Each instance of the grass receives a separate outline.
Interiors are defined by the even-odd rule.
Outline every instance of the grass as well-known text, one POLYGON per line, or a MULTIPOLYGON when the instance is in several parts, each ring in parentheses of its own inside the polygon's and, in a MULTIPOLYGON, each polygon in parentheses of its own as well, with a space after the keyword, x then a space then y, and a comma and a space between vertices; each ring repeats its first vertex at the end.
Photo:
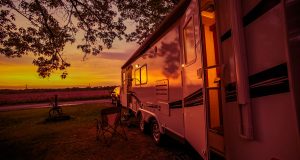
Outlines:
MULTIPOLYGON (((95 126, 94 119, 98 116, 101 109, 110 105, 96 104, 90 104, 88 105, 80 105, 76 107, 66 107, 62 109, 64 113, 71 116, 71 120, 64 121, 60 122, 47 122, 45 121, 48 116, 48 109, 36 109, 16 111, 4 112, 0 112, 0 153, 0 159, 43 159, 47 158, 47 154, 44 153, 50 152, 60 144, 63 143, 68 143, 75 140, 78 134, 86 134, 80 132, 88 132, 95 126)), ((86 138, 90 138, 90 136, 86 136, 86 138)))
MULTIPOLYGON (((105 146, 101 141, 96 141, 96 135, 95 118, 97 118, 101 110, 105 107, 109 107, 112 105, 108 103, 104 103, 102 104, 88 104, 69 107, 63 107, 63 112, 66 114, 72 116, 70 120, 55 122, 47 122, 49 108, 24 110, 4 112, 0 112, 0 159, 7 160, 43 160, 63 160, 67 159, 76 160, 88 159, 93 160, 151 160, 157 160, 172 159, 178 154, 181 156, 186 153, 184 148, 176 143, 171 143, 164 147, 159 147, 154 144, 149 136, 143 134, 136 128, 125 128, 129 140, 114 139, 112 145, 109 147, 105 146)), ((190 160, 189 158, 181 160, 190 160)))

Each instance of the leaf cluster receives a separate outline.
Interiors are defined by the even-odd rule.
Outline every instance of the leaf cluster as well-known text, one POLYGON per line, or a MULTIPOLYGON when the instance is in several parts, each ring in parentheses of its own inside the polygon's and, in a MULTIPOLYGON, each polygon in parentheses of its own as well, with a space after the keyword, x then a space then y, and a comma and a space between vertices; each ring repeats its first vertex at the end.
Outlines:
POLYGON ((36 56, 32 63, 38 67, 37 72, 43 78, 48 77, 56 70, 62 70, 61 78, 66 78, 67 74, 66 69, 71 66, 65 59, 63 53, 64 49, 67 44, 72 44, 80 39, 78 43, 77 48, 82 50, 84 57, 90 54, 97 55, 105 48, 111 48, 115 39, 121 39, 126 38, 127 41, 135 41, 140 44, 156 29, 163 19, 178 2, 178 0, 0 0, 0 5, 1 9, 0 14, 0 54, 13 58, 29 54, 32 54, 36 56), (129 20, 136 28, 133 32, 127 33, 127 26, 125 25, 129 20), (18 21, 17 15, 22 19, 26 19, 28 23, 18 21))

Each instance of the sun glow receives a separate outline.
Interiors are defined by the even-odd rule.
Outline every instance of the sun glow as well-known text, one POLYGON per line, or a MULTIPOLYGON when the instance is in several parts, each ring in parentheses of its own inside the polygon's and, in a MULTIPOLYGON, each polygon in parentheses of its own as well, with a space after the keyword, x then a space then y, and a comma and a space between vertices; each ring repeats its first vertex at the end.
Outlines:
MULTIPOLYGON (((138 46, 135 42, 129 43, 123 41, 115 40, 111 49, 104 49, 100 55, 96 56, 87 56, 85 60, 83 60, 84 54, 76 48, 77 44, 80 43, 80 37, 83 37, 83 33, 79 32, 76 37, 76 41, 73 45, 67 44, 64 49, 63 56, 67 62, 71 63, 71 67, 67 69, 68 75, 66 79, 60 79, 61 71, 57 71, 52 74, 51 77, 43 79, 38 76, 37 67, 32 64, 32 61, 35 57, 29 53, 21 58, 8 58, 0 54, 0 89, 23 89, 27 87, 30 88, 55 88, 78 87, 88 87, 114 85, 120 85, 121 81, 121 67, 138 46)), ((16 14, 16 21, 18 25, 25 27, 32 25, 28 21, 18 14, 16 14)), ((127 29, 129 31, 133 31, 134 29, 133 25, 128 24, 127 29)))
POLYGON ((96 56, 88 56, 86 60, 83 60, 83 54, 80 53, 79 50, 74 49, 74 46, 67 46, 66 51, 64 55, 67 61, 71 63, 71 67, 67 69, 68 73, 68 77, 65 79, 60 78, 61 71, 57 71, 53 73, 51 77, 43 79, 39 77, 36 71, 37 67, 32 64, 32 60, 35 58, 32 55, 24 56, 21 58, 8 58, 0 54, 0 72, 1 76, 0 81, 0 89, 23 89, 27 87, 30 88, 54 88, 77 87, 85 87, 89 86, 93 87, 97 86, 118 85, 121 83, 121 73, 120 69, 123 64, 133 51, 137 45, 133 43, 124 45, 125 42, 117 42, 114 49, 109 50, 105 50, 103 54, 96 56), (120 46, 131 46, 132 49, 126 50, 121 48, 120 46))

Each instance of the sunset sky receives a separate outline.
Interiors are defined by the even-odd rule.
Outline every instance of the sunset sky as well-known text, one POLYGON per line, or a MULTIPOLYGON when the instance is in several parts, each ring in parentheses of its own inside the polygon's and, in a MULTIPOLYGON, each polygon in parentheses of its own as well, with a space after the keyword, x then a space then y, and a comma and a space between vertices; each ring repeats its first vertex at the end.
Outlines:
POLYGON ((86 87, 90 85, 92 87, 97 86, 116 85, 120 85, 120 68, 135 50, 139 46, 135 43, 127 43, 123 41, 117 41, 110 50, 104 50, 104 53, 98 56, 88 56, 86 60, 83 61, 83 55, 80 50, 76 50, 76 45, 72 45, 67 46, 64 52, 64 56, 66 57, 67 61, 71 63, 71 67, 67 70, 69 74, 66 79, 60 79, 60 72, 56 72, 49 78, 41 79, 36 71, 37 67, 32 64, 33 57, 32 55, 24 56, 21 58, 7 58, 0 54, 0 71, 1 75, 0 82, 0 89, 24 89, 26 85, 30 88, 54 88, 77 87, 86 87))
MULTIPOLYGON (((67 70, 69 76, 65 79, 61 79, 60 76, 61 72, 57 71, 49 78, 44 79, 38 76, 37 69, 32 63, 34 56, 29 54, 19 58, 8 58, 0 54, 0 72, 1 76, 0 81, 0 89, 25 89, 27 84, 27 88, 54 88, 77 87, 85 87, 89 86, 93 87, 97 86, 118 85, 120 84, 121 67, 135 50, 138 48, 138 44, 134 42, 128 43, 124 40, 120 41, 116 39, 111 49, 104 49, 102 54, 96 56, 90 55, 83 61, 84 54, 77 48, 77 44, 81 43, 80 38, 81 40, 84 33, 78 32, 75 43, 71 45, 67 45, 64 50, 64 56, 71 65, 67 70)), ((31 26, 31 23, 17 13, 16 15, 16 24, 24 27, 31 26)), ((128 33, 134 30, 134 26, 129 20, 126 23, 128 33)))

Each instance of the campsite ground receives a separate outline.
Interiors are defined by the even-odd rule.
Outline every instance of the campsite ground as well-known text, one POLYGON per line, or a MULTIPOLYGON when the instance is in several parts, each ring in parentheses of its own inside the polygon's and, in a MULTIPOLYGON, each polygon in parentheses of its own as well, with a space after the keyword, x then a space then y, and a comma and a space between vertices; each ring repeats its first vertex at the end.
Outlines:
POLYGON ((99 115, 100 110, 106 107, 110 107, 111 103, 103 103, 99 104, 86 104, 70 107, 63 107, 63 112, 71 117, 71 119, 57 122, 50 122, 46 121, 49 108, 23 110, 15 111, 0 112, 0 159, 38 159, 42 159, 49 160, 54 159, 58 160, 63 159, 70 159, 75 160, 88 159, 92 160, 96 159, 101 160, 155 160, 184 159, 186 160, 195 159, 194 155, 182 145, 174 141, 169 140, 165 145, 160 147, 155 145, 152 141, 149 135, 142 134, 136 127, 129 128, 125 127, 128 138, 128 141, 122 140, 118 138, 114 139, 110 147, 105 146, 101 141, 96 141, 96 133, 95 120, 99 115))

